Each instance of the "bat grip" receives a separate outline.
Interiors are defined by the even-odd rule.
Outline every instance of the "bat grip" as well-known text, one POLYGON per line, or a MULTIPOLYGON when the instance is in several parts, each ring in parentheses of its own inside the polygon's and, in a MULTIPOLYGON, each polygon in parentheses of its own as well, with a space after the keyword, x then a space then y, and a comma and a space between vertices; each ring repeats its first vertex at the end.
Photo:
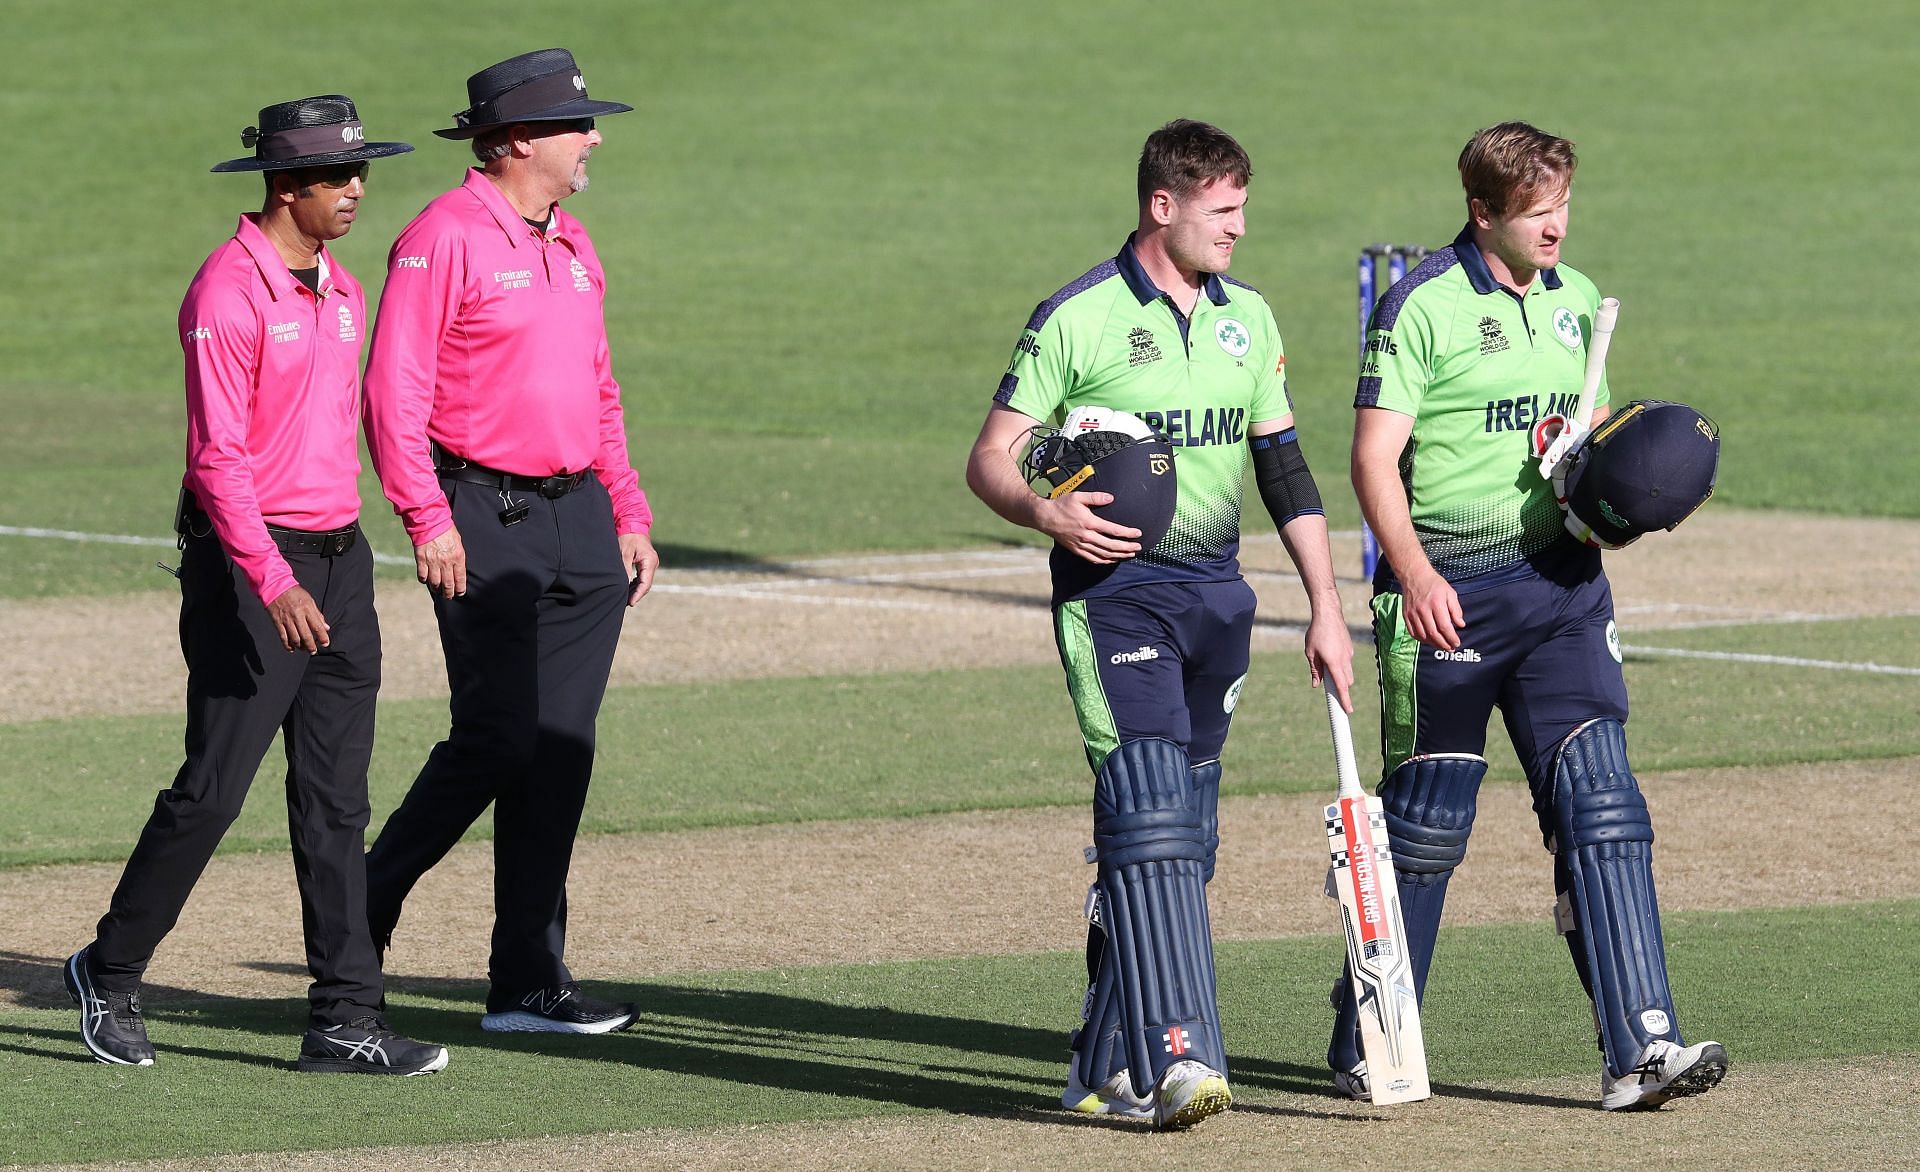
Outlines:
POLYGON ((1349 719, 1333 689, 1329 686, 1325 691, 1339 783, 1339 796, 1343 798, 1362 796, 1364 792, 1360 787, 1349 719))

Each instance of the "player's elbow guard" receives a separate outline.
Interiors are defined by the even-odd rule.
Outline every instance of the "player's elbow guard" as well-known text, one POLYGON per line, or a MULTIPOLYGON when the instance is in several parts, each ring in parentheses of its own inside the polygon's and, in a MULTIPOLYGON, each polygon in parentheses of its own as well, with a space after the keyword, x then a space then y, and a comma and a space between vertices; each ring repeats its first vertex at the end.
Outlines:
POLYGON ((1296 429, 1290 428, 1280 432, 1253 436, 1249 442, 1256 484, 1263 503, 1277 526, 1282 528, 1297 517, 1305 515, 1324 515, 1325 510, 1316 484, 1298 443, 1296 429))

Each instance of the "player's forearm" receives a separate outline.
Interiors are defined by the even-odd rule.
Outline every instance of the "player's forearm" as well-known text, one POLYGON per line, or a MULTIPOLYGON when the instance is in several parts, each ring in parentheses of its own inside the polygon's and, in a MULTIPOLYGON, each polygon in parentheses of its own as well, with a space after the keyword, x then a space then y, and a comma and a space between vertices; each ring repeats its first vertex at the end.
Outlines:
POLYGON ((1403 582, 1433 570, 1421 546, 1413 526, 1404 488, 1395 462, 1371 460, 1357 454, 1352 469, 1353 486, 1365 520, 1398 579, 1403 582))
POLYGON ((1334 574, 1327 525, 1324 515, 1303 514, 1293 518, 1280 528, 1280 536, 1292 562, 1301 579, 1313 613, 1317 615, 1324 613, 1341 614, 1341 605, 1334 574))
POLYGON ((987 445, 977 445, 970 455, 967 467, 967 482, 970 489, 999 516, 1015 524, 1039 530, 1038 507, 1040 499, 1020 474, 1011 457, 1006 451, 987 445))

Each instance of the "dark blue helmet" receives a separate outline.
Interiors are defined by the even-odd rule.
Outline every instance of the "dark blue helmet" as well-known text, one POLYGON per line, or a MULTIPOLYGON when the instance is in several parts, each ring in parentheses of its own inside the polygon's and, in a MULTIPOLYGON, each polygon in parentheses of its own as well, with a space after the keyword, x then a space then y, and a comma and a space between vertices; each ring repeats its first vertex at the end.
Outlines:
POLYGON ((1677 402, 1633 401, 1602 423, 1574 452, 1565 479, 1568 531, 1587 543, 1610 549, 1623 547, 1650 531, 1674 529, 1709 499, 1716 485, 1720 441, 1718 426, 1694 408, 1677 402))
POLYGON ((1090 406, 1073 409, 1058 430, 1035 429, 1036 439, 1026 456, 1027 476, 1038 492, 1051 498, 1082 489, 1111 493, 1114 502, 1093 509, 1103 519, 1140 530, 1141 550, 1153 550, 1169 530, 1177 502, 1177 479, 1172 441, 1129 413, 1090 406))

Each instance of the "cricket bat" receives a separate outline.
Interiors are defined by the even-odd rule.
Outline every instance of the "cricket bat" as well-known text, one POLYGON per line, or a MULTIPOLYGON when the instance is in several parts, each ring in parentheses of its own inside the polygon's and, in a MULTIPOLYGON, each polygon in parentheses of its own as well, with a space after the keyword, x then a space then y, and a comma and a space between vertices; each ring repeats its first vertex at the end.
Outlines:
POLYGON ((1551 479, 1568 452, 1590 431, 1595 407, 1594 400, 1603 377, 1607 356, 1620 307, 1618 299, 1609 297, 1602 300, 1592 322, 1592 335, 1588 340, 1588 351, 1582 390, 1576 406, 1574 417, 1546 449, 1540 463, 1540 472, 1543 478, 1551 479))
POLYGON ((1372 1103, 1385 1105, 1417 1101, 1431 1097, 1420 1014, 1381 800, 1364 792, 1359 782, 1349 720, 1332 688, 1326 691, 1338 777, 1337 801, 1325 807, 1325 824, 1331 858, 1328 893, 1337 899, 1357 1005, 1372 1103))

